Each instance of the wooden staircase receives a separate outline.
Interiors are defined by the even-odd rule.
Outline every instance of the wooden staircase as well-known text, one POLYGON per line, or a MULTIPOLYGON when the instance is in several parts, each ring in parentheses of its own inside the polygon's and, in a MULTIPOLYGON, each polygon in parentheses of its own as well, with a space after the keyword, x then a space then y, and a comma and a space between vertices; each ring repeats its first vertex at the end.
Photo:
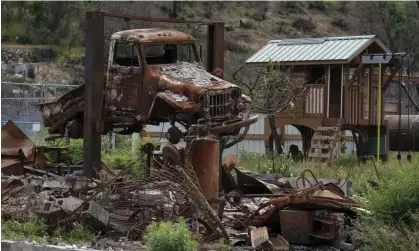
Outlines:
POLYGON ((326 127, 322 126, 317 128, 312 138, 311 143, 310 149, 308 155, 307 161, 318 164, 322 166, 326 166, 329 165, 335 148, 340 143, 340 139, 341 127, 339 123, 337 126, 331 127, 326 127))

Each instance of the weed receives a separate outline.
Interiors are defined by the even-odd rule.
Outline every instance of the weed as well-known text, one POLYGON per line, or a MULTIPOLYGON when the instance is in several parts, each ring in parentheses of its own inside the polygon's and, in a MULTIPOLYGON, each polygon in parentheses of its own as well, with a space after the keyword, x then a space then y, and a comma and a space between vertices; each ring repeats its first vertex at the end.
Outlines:
POLYGON ((240 163, 246 163, 245 168, 246 170, 253 171, 260 173, 278 173, 286 177, 291 175, 291 167, 293 163, 292 159, 289 158, 284 155, 268 154, 265 155, 249 152, 241 148, 240 153, 240 163))
POLYGON ((198 243, 192 239, 192 235, 187 226, 183 218, 180 218, 179 223, 165 222, 154 222, 148 226, 147 232, 144 238, 148 250, 153 251, 169 250, 176 251, 193 251, 198 247, 198 243))
POLYGON ((206 244, 202 247, 205 251, 205 249, 217 251, 231 251, 232 249, 232 247, 228 245, 224 244, 223 240, 218 243, 214 244, 206 244))
POLYGON ((86 244, 91 242, 92 240, 92 233, 86 228, 82 226, 77 227, 70 230, 62 228, 58 228, 54 230, 53 235, 53 237, 55 237, 64 242, 70 244, 86 244))
POLYGON ((2 221, 1 228, 2 238, 9 240, 28 240, 45 243, 49 242, 53 239, 58 240, 63 243, 74 244, 86 244, 91 242, 92 238, 92 233, 88 229, 81 227, 70 229, 58 228, 50 235, 48 235, 47 230, 47 226, 36 218, 31 218, 26 221, 21 222, 11 219, 6 221, 2 221))
POLYGON ((24 222, 20 222, 12 219, 7 221, 2 221, 1 228, 2 237, 9 240, 32 240, 40 242, 46 239, 44 235, 46 230, 46 225, 42 224, 35 218, 32 218, 24 222))

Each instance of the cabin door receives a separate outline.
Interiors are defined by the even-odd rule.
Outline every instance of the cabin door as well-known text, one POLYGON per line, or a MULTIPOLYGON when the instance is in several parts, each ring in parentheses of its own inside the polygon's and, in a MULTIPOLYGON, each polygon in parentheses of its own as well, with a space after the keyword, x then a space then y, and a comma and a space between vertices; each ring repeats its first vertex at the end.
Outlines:
POLYGON ((331 65, 330 68, 330 76, 329 97, 329 118, 339 118, 341 117, 341 111, 343 116, 343 111, 342 109, 343 103, 342 76, 342 66, 340 65, 335 66, 331 65))
POLYGON ((143 74, 143 67, 141 66, 141 62, 139 54, 139 47, 137 43, 125 41, 113 41, 111 47, 109 58, 108 73, 106 88, 106 95, 105 104, 110 111, 117 113, 123 113, 126 115, 136 116, 140 115, 142 86, 143 74))

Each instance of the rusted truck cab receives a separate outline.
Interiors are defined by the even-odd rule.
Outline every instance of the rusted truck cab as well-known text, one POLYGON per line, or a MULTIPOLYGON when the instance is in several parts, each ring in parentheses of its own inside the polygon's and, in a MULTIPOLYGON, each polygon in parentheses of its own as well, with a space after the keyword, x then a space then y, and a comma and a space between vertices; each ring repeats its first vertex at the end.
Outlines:
MULTIPOLYGON (((239 87, 207 72, 202 66, 197 41, 191 36, 182 32, 165 29, 137 29, 135 30, 126 30, 115 33, 111 36, 108 62, 106 72, 104 94, 104 108, 102 113, 103 123, 103 134, 113 130, 125 134, 140 132, 145 124, 157 124, 161 122, 169 122, 174 126, 176 122, 188 129, 190 125, 206 123, 210 128, 217 128, 216 134, 232 135, 237 134, 241 128, 251 123, 247 118, 250 106, 250 99, 244 95, 239 87)), ((79 133, 68 133, 76 138, 81 132, 82 118, 79 114, 63 120, 65 127, 70 120, 78 120, 69 129, 79 133)), ((55 112, 48 112, 47 105, 43 104, 41 108, 46 126, 53 118, 55 112)), ((60 99, 67 100, 72 99, 64 96, 60 99)), ((55 125, 52 132, 59 131, 55 125)))

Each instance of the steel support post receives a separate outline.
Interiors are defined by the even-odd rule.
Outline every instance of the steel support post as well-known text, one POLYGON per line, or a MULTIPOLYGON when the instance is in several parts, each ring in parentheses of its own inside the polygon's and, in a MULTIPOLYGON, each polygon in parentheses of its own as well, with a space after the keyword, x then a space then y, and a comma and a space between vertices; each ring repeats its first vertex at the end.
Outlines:
POLYGON ((101 123, 103 99, 104 87, 104 15, 100 12, 86 12, 86 19, 85 54, 85 80, 84 103, 83 154, 83 175, 89 177, 96 177, 97 173, 100 169, 101 155, 101 139, 102 123, 101 123))
POLYGON ((216 22, 208 25, 208 31, 207 36, 208 34, 207 53, 207 72, 213 72, 217 67, 224 71, 224 22, 216 22))

